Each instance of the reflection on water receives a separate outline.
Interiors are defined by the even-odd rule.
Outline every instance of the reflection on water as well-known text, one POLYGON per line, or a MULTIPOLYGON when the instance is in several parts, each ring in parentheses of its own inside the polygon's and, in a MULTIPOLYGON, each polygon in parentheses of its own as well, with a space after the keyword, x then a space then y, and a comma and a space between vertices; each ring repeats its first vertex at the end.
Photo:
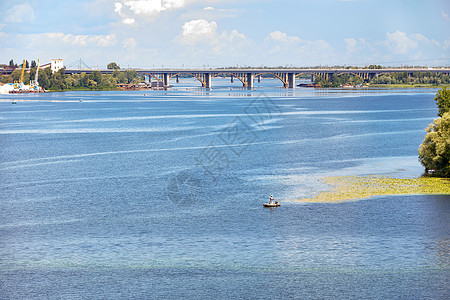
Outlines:
POLYGON ((326 187, 320 178, 332 176, 381 174, 403 178, 420 176, 423 170, 417 160, 417 149, 425 134, 424 128, 436 117, 435 90, 323 90, 305 89, 283 90, 277 81, 264 81, 253 90, 244 90, 226 80, 214 79, 212 91, 201 90, 196 82, 183 80, 171 90, 151 92, 74 92, 31 95, 2 95, 0 102, 0 293, 8 298, 244 298, 448 298, 449 258, 449 196, 389 196, 339 204, 299 204, 290 200, 311 196, 326 187), (283 204, 278 209, 264 209, 262 205, 271 193, 283 204), (20 96, 14 107, 9 103, 20 96))

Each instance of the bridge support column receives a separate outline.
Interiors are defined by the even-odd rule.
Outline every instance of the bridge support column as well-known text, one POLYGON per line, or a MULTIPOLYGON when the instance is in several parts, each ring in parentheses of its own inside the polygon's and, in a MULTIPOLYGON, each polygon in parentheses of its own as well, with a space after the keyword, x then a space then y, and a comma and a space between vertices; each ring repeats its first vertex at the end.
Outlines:
POLYGON ((234 83, 234 77, 235 76, 231 75, 231 83, 234 83))
POLYGON ((176 83, 179 83, 179 75, 176 75, 176 83))
POLYGON ((288 83, 288 88, 295 88, 295 73, 288 73, 287 76, 288 74, 287 78, 288 77, 287 79, 288 83))
POLYGON ((210 89, 211 87, 211 74, 209 73, 204 73, 204 87, 210 89))
POLYGON ((165 87, 169 86, 169 75, 168 73, 164 73, 163 76, 163 80, 164 86, 167 86, 165 87))
POLYGON ((252 89, 253 89, 254 74, 252 73, 247 73, 246 76, 247 88, 252 89))
POLYGON ((258 75, 257 79, 258 77, 258 83, 261 83, 261 75, 258 75))

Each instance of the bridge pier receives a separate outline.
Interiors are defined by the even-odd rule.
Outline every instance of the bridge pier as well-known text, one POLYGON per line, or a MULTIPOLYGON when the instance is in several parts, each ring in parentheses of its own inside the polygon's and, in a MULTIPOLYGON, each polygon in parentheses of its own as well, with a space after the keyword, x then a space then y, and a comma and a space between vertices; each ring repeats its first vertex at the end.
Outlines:
POLYGON ((169 85, 169 79, 170 77, 168 73, 163 73, 163 82, 165 87, 168 87, 169 85))
POLYGON ((235 76, 231 75, 231 83, 234 83, 234 77, 235 76))
POLYGON ((179 75, 176 75, 176 83, 179 83, 179 75))
POLYGON ((253 89, 254 74, 252 73, 247 73, 246 76, 247 81, 246 79, 247 86, 246 87, 250 89, 253 89))
POLYGON ((288 73, 287 75, 288 88, 295 88, 295 73, 288 73))
POLYGON ((258 80, 258 83, 261 83, 261 75, 259 75, 257 76, 258 80))
POLYGON ((206 88, 210 89, 211 87, 211 74, 209 73, 204 73, 204 82, 203 87, 206 88))

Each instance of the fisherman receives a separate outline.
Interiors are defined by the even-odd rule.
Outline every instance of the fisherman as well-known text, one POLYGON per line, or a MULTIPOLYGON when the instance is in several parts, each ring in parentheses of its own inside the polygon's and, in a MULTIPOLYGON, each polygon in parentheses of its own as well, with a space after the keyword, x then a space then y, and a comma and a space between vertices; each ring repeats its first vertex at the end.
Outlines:
POLYGON ((273 195, 271 195, 269 200, 271 201, 268 203, 273 204, 274 200, 273 195))

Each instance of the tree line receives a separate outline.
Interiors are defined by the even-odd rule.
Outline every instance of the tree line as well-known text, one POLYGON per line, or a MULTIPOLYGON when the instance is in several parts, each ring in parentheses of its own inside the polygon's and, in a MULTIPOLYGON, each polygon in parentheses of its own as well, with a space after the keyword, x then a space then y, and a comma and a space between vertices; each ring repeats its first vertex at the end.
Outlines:
POLYGON ((450 75, 445 75, 441 73, 423 72, 414 72, 413 74, 409 74, 406 72, 398 72, 400 73, 382 74, 367 81, 353 74, 344 74, 334 75, 327 79, 319 76, 316 76, 314 84, 319 84, 323 87, 338 87, 349 84, 349 85, 370 84, 402 84, 406 85, 425 84, 437 85, 450 84, 450 75))
MULTIPOLYGON (((101 90, 116 89, 118 84, 124 84, 137 83, 142 80, 142 76, 137 74, 136 70, 126 70, 120 73, 116 68, 112 74, 103 74, 99 71, 94 71, 90 74, 83 73, 70 75, 66 74, 64 68, 53 73, 49 67, 44 69, 39 69, 38 78, 39 85, 46 90, 60 91, 65 90, 75 90, 80 89, 101 90)), ((21 69, 16 69, 9 75, 3 75, 0 79, 1 83, 11 83, 20 81, 21 69)), ((29 73, 24 73, 24 83, 26 84, 35 79, 36 67, 32 67, 29 73)))

